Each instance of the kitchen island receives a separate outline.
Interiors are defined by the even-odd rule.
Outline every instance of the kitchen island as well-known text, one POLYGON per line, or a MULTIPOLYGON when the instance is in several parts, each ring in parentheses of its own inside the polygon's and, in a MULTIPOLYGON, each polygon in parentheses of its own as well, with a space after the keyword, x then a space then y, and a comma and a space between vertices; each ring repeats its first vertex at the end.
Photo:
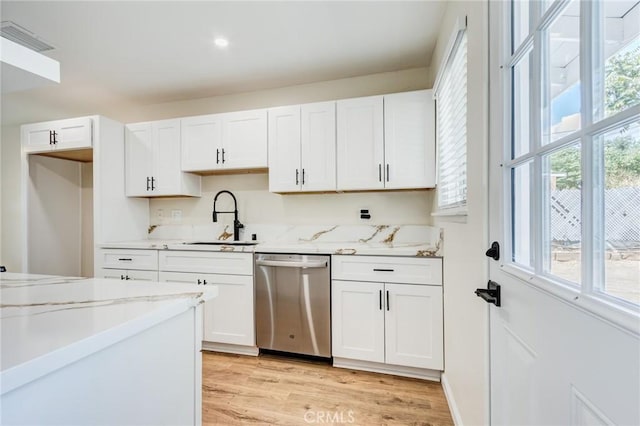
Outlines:
POLYGON ((217 296, 217 288, 185 284, 150 283, 92 278, 73 278, 0 272, 1 367, 0 378, 0 424, 155 424, 201 424, 201 373, 202 303, 217 296))

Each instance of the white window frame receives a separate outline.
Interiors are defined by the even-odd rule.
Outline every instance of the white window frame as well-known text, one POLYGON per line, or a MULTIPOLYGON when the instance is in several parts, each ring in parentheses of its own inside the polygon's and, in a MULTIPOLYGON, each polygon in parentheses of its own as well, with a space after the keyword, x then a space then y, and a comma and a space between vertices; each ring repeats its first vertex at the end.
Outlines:
POLYGON ((502 24, 509 36, 504 38, 505 45, 497 47, 503 52, 502 70, 503 94, 503 109, 502 114, 504 138, 503 161, 503 194, 505 201, 502 214, 505 219, 503 224, 504 248, 506 254, 503 270, 588 311, 631 329, 636 329, 640 315, 640 306, 597 290, 604 285, 601 266, 594 266, 601 260, 594 255, 601 252, 595 241, 602 243, 603 237, 598 234, 597 226, 602 219, 597 216, 601 210, 594 205, 595 194, 593 152, 592 141, 608 131, 640 120, 640 104, 608 117, 594 121, 593 102, 593 89, 595 78, 592 65, 597 58, 593 51, 594 39, 598 33, 597 28, 593 28, 600 4, 596 1, 581 1, 580 32, 581 129, 550 143, 542 144, 542 123, 544 79, 544 30, 550 27, 565 9, 571 0, 556 0, 546 9, 542 9, 542 2, 531 2, 529 35, 512 52, 511 1, 503 9, 502 24), (531 239, 532 264, 529 268, 513 262, 511 207, 511 169, 532 160, 534 164, 531 204, 533 211, 542 212, 544 184, 542 177, 543 166, 542 160, 545 155, 569 145, 579 140, 581 147, 582 196, 581 284, 575 285, 544 272, 543 214, 532 214, 531 239), (512 159, 512 67, 531 51, 532 62, 530 124, 530 139, 532 143, 529 152, 512 159))
MULTIPOLYGON (((449 71, 450 66, 454 58, 458 51, 462 38, 466 35, 467 21, 466 16, 460 16, 456 20, 452 33, 450 37, 442 60, 437 73, 433 89, 433 96, 436 102, 436 111, 438 111, 437 107, 439 90, 441 89, 449 71)), ((465 197, 447 205, 442 205, 439 191, 437 197, 437 210, 431 216, 456 217, 466 218, 467 213, 467 199, 466 188, 468 188, 466 181, 467 175, 465 171, 465 197)), ((437 162, 437 178, 438 186, 440 186, 441 172, 440 156, 441 152, 440 129, 441 124, 439 115, 436 112, 436 120, 437 150, 436 154, 437 162)), ((465 157, 468 138, 465 138, 465 157)), ((464 114, 467 118, 468 105, 464 114)), ((465 97, 468 93, 468 86, 465 95, 465 97)), ((467 50, 464 54, 467 55, 467 50)), ((468 104, 468 97, 466 103, 468 104)))

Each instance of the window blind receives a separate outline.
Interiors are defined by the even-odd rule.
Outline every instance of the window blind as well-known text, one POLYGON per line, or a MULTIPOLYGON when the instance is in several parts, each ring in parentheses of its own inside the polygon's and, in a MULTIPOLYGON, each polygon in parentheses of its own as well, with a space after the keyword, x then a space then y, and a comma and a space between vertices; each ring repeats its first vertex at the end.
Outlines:
POLYGON ((461 31, 445 64, 437 85, 435 93, 437 109, 438 178, 438 209, 444 209, 465 206, 467 197, 467 57, 467 40, 466 31, 461 31))

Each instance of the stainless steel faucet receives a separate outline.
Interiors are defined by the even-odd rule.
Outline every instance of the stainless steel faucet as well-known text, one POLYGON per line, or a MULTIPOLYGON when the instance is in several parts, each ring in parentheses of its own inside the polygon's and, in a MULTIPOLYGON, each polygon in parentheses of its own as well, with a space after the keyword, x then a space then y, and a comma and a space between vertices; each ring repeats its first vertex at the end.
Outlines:
POLYGON ((233 233, 234 237, 234 241, 239 241, 239 230, 245 226, 239 221, 238 216, 237 202, 236 198, 230 191, 226 190, 221 190, 215 195, 214 199, 212 216, 213 222, 217 222, 217 215, 220 214, 234 213, 234 231, 233 233), (219 196, 224 193, 228 193, 233 199, 234 203, 234 211, 216 211, 216 203, 219 196))

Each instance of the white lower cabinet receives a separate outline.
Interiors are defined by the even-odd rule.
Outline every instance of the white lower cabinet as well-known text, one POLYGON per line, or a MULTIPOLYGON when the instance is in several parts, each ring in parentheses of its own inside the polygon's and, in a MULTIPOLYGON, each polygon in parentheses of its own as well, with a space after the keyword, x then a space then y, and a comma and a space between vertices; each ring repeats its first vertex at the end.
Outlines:
POLYGON ((204 343, 209 342, 215 344, 255 347, 254 304, 253 273, 252 253, 245 253, 173 251, 160 251, 159 262, 160 267, 159 282, 179 282, 203 285, 212 285, 218 287, 218 297, 206 302, 204 306, 204 343), (232 272, 230 273, 211 273, 213 272, 232 272))
MULTIPOLYGON (((442 262, 438 259, 400 258, 395 265, 392 258, 364 256, 334 256, 332 287, 332 355, 338 364, 346 364, 340 360, 348 360, 350 368, 359 368, 350 361, 384 364, 379 370, 392 371, 395 366, 417 369, 443 370, 443 331, 442 284, 424 284, 433 281, 420 272, 422 262, 433 267, 433 262, 442 262), (371 281, 341 279, 352 275, 350 264, 358 265, 359 275, 366 277, 371 281), (415 268, 415 277, 407 276, 411 263, 415 268), (364 271, 365 265, 370 265, 370 274, 364 271), (390 282, 403 279, 412 283, 390 282)), ((363 364, 366 369, 377 369, 371 364, 363 364)))
POLYGON ((158 250, 152 249, 101 249, 97 258, 99 265, 99 276, 103 278, 126 280, 153 281, 158 281, 158 250))
POLYGON ((158 272, 155 270, 133 270, 117 269, 101 268, 101 274, 103 278, 126 280, 151 281, 158 281, 158 272))

